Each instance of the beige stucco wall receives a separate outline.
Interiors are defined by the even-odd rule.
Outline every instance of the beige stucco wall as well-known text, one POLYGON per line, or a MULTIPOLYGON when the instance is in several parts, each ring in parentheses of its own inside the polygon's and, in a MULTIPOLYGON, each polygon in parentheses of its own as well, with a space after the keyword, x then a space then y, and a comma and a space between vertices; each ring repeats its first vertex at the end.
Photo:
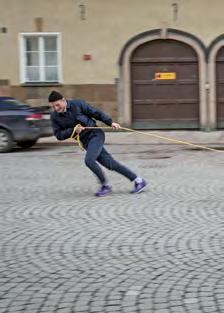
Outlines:
POLYGON ((224 0, 178 0, 81 0, 0 0, 0 27, 8 27, 8 33, 0 33, 0 79, 9 79, 12 85, 20 84, 19 71, 19 52, 18 33, 23 32, 36 32, 34 18, 43 17, 43 32, 62 32, 62 48, 63 84, 113 84, 115 79, 120 75, 117 62, 121 49, 130 38, 142 32, 157 28, 168 27, 182 30, 194 34, 207 45, 216 37, 224 32, 223 23, 224 0), (83 2, 86 6, 86 20, 81 20, 79 6, 83 2), (93 57, 91 61, 82 61, 82 55, 86 53, 90 53, 93 57), (178 4, 177 19, 174 21, 173 2, 178 4))

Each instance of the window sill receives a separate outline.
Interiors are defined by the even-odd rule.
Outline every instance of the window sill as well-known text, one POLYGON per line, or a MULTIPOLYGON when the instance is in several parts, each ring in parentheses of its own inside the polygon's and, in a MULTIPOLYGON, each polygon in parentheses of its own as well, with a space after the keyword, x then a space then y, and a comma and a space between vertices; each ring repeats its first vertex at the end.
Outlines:
POLYGON ((30 82, 26 82, 28 83, 21 83, 21 86, 28 87, 35 87, 38 86, 36 87, 44 86, 42 87, 47 86, 62 86, 62 83, 56 82, 32 82, 34 83, 30 82))

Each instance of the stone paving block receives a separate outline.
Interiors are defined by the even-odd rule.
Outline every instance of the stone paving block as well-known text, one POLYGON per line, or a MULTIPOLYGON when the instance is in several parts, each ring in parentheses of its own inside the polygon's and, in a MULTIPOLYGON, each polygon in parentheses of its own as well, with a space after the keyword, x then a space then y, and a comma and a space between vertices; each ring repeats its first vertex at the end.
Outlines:
POLYGON ((224 203, 223 198, 224 182, 223 155, 172 145, 151 145, 139 143, 133 146, 130 142, 120 145, 112 145, 106 146, 119 161, 134 169, 149 182, 148 188, 140 195, 130 195, 131 183, 115 173, 105 170, 113 188, 113 193, 108 197, 97 199, 93 195, 97 187, 95 179, 82 162, 84 153, 70 145, 50 146, 38 145, 27 151, 16 150, 11 154, 1 155, 0 170, 1 175, 0 186, 1 195, 0 212, 0 310, 6 313, 23 311, 27 313, 55 312, 80 313, 223 313, 224 307, 222 272, 223 256, 222 237, 224 218, 224 203))

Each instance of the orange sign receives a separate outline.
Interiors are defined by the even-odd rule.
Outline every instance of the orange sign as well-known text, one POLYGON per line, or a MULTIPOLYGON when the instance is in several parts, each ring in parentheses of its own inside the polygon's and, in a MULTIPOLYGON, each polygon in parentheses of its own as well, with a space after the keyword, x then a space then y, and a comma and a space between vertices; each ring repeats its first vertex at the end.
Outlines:
POLYGON ((155 73, 155 80, 172 80, 176 79, 176 73, 174 72, 162 72, 160 73, 155 73))

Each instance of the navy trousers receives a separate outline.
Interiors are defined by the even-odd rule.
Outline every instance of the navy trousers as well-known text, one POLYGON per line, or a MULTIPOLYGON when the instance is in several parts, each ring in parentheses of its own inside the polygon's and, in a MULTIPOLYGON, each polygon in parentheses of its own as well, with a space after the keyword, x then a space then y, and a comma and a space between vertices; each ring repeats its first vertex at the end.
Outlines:
POLYGON ((100 129, 93 130, 88 134, 80 137, 81 140, 86 151, 85 159, 85 163, 88 168, 97 176, 101 184, 106 184, 106 177, 99 164, 103 165, 107 169, 115 171, 126 177, 131 181, 132 181, 138 176, 127 168, 115 160, 108 151, 104 148, 105 136, 104 132, 100 129))

